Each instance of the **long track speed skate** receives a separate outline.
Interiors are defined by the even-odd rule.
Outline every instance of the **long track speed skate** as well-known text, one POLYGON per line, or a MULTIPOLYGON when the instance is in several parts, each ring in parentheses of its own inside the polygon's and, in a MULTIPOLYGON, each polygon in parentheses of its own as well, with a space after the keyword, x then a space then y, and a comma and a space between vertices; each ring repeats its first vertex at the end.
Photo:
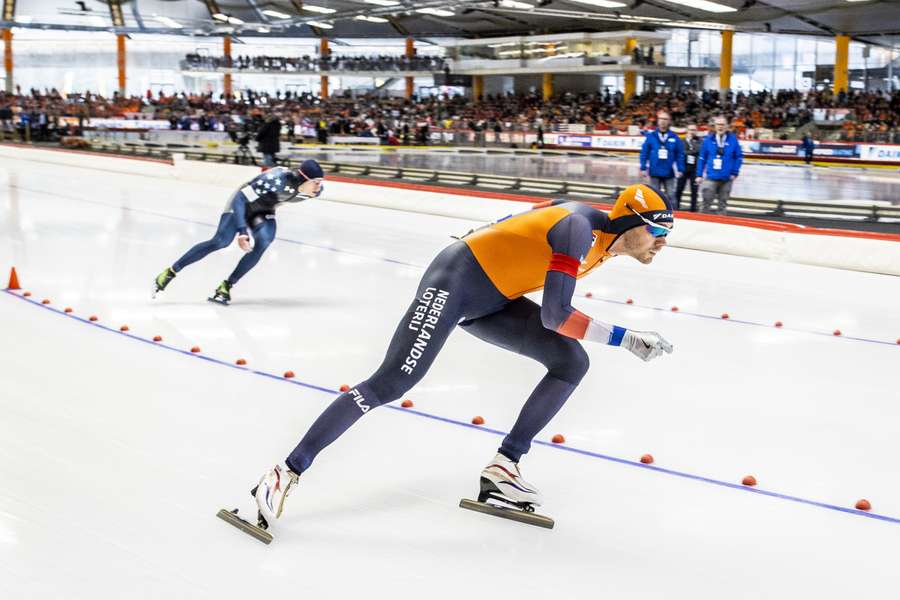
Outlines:
POLYGON ((254 498, 257 510, 257 524, 255 525, 239 516, 238 509, 228 510, 222 509, 217 513, 218 517, 258 540, 268 545, 273 539, 272 534, 268 531, 270 522, 274 523, 281 516, 285 501, 293 488, 297 484, 299 476, 288 469, 282 469, 280 465, 276 465, 264 473, 257 484, 249 493, 254 498))
POLYGON ((483 470, 480 481, 480 490, 477 501, 462 499, 458 505, 462 508, 549 529, 553 528, 555 522, 551 518, 535 513, 535 507, 541 504, 540 494, 534 487, 523 480, 517 464, 498 453, 492 463, 483 470))
POLYGON ((231 300, 230 290, 232 286, 228 281, 223 281, 216 289, 213 296, 208 298, 208 301, 222 305, 227 306, 230 304, 231 300))
POLYGON ((268 523, 262 515, 258 515, 258 524, 254 525, 242 518, 238 514, 238 509, 234 509, 230 511, 224 509, 220 509, 217 514, 219 518, 236 527, 251 536, 267 545, 271 543, 273 539, 272 534, 267 531, 268 523))
POLYGON ((152 298, 156 298, 157 294, 165 290, 168 285, 176 276, 176 272, 170 267, 168 267, 157 276, 154 280, 153 287, 152 298))

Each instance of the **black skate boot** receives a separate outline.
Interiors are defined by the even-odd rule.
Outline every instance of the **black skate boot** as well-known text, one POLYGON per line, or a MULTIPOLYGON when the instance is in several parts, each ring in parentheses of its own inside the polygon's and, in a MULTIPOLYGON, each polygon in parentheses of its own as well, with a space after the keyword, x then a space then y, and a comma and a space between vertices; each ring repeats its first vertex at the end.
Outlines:
POLYGON ((154 284, 153 297, 155 298, 158 293, 165 290, 167 286, 176 276, 176 272, 170 267, 161 272, 155 279, 154 284))
POLYGON ((226 280, 221 283, 216 289, 213 297, 208 298, 209 301, 221 304, 226 306, 231 302, 230 290, 233 285, 226 280))

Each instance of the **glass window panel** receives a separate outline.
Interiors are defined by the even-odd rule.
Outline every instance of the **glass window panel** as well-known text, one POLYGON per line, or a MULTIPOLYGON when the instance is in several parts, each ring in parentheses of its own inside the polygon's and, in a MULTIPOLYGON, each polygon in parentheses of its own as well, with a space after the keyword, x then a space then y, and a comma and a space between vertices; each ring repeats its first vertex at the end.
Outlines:
POLYGON ((868 61, 868 68, 882 68, 886 66, 890 60, 891 50, 886 48, 882 48, 873 46, 869 46, 870 55, 868 61))
POLYGON ((747 72, 752 64, 751 43, 751 34, 735 33, 733 41, 733 72, 747 72))
POLYGON ((750 91, 756 91, 771 90, 773 86, 773 67, 769 66, 763 67, 755 67, 751 73, 750 91))
POLYGON ((775 45, 773 36, 758 34, 753 36, 752 43, 752 62, 754 67, 774 65, 774 51, 775 45))
POLYGON ((810 63, 808 64, 798 64, 796 67, 796 81, 795 88, 803 91, 808 91, 814 87, 815 63, 810 63))
POLYGON ((792 68, 779 67, 773 70, 773 85, 772 89, 793 89, 797 86, 795 70, 792 68))
POLYGON ((671 66, 679 66, 684 67, 688 66, 689 35, 687 30, 673 30, 670 38, 665 45, 666 65, 671 66))
POLYGON ((848 61, 848 66, 851 68, 863 68, 866 62, 863 56, 864 52, 864 44, 852 42, 849 44, 848 61))
POLYGON ((789 36, 778 36, 775 41, 775 65, 782 67, 792 67, 795 63, 796 57, 795 53, 796 49, 796 39, 789 36))
POLYGON ((835 43, 833 39, 829 40, 818 40, 816 43, 816 49, 817 55, 816 60, 816 64, 821 65, 834 65, 835 61, 835 43))

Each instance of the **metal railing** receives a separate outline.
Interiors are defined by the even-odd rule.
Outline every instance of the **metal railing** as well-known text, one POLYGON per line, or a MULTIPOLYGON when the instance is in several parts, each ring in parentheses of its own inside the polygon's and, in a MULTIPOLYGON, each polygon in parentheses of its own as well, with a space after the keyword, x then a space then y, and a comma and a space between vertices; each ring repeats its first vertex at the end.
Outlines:
MULTIPOLYGON (((562 196, 612 202, 625 186, 587 182, 529 178, 477 173, 319 161, 326 173, 383 180, 400 180, 450 186, 463 186, 522 193, 530 193, 548 196, 562 196)), ((834 220, 836 226, 842 221, 900 223, 900 206, 875 204, 850 204, 733 197, 729 201, 729 212, 751 217, 802 217, 834 220)), ((93 143, 92 147, 95 151, 136 156, 171 158, 174 153, 183 154, 188 160, 242 164, 246 161, 256 165, 251 155, 230 154, 188 149, 173 149, 135 144, 108 142, 93 143)), ((291 158, 280 162, 286 166, 300 165, 301 160, 291 158)))

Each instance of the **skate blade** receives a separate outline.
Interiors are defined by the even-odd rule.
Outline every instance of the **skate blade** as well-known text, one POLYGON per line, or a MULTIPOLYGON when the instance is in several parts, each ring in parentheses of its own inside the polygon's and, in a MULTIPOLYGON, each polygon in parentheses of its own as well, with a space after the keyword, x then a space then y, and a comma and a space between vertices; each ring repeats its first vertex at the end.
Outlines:
POLYGON ((519 509, 509 508, 471 500, 467 499, 461 499, 459 506, 464 509, 470 510, 539 527, 550 529, 554 528, 554 520, 548 517, 539 514, 529 513, 519 509))
POLYGON ((224 306, 228 306, 229 302, 222 300, 217 299, 214 297, 209 297, 206 299, 210 302, 224 306))
POLYGON ((273 536, 268 532, 256 526, 241 518, 234 512, 229 511, 225 509, 220 509, 217 514, 219 518, 234 526, 244 532, 267 545, 272 542, 273 536))

